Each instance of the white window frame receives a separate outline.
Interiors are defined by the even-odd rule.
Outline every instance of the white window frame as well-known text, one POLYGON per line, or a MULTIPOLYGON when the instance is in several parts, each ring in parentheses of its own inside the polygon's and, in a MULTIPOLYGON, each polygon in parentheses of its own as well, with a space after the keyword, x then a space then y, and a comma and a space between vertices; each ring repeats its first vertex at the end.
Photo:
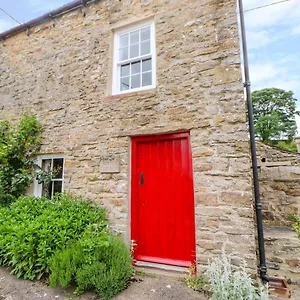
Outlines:
POLYGON ((123 94, 134 92, 138 92, 139 91, 152 89, 156 87, 156 52, 155 29, 155 25, 154 20, 150 21, 144 22, 133 26, 128 26, 125 28, 115 31, 114 36, 113 74, 112 87, 112 95, 123 94), (129 33, 133 31, 140 30, 150 25, 150 54, 140 56, 133 58, 128 58, 127 60, 121 61, 119 59, 119 37, 125 33, 129 33), (151 57, 152 67, 152 84, 147 86, 143 86, 136 88, 121 91, 120 82, 120 76, 121 66, 130 63, 141 61, 146 59, 151 57))
MULTIPOLYGON (((62 179, 56 180, 58 179, 54 179, 51 181, 62 181, 62 193, 64 190, 64 170, 65 160, 64 155, 60 154, 44 154, 42 155, 38 155, 37 157, 36 164, 40 167, 42 167, 42 161, 51 159, 53 162, 53 159, 63 159, 63 166, 62 175, 62 179)), ((42 192, 43 184, 39 184, 37 179, 35 177, 34 179, 34 196, 36 197, 40 197, 42 196, 42 192)), ((51 195, 51 199, 52 197, 54 195, 51 195)))

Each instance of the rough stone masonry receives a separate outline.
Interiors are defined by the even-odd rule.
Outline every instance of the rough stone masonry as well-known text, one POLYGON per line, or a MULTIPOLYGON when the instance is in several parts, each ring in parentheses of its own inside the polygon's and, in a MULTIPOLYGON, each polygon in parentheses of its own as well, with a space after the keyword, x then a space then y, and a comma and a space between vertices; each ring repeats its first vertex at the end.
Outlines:
POLYGON ((75 194, 86 196, 106 207, 114 230, 123 234, 126 240, 130 241, 130 153, 131 137, 135 135, 190 131, 194 174, 194 187, 196 222, 196 242, 198 271, 203 271, 209 259, 219 254, 223 247, 237 259, 245 258, 251 268, 255 269, 255 235, 253 218, 251 173, 243 91, 241 77, 240 58, 235 0, 103 0, 93 2, 85 7, 85 12, 79 9, 62 15, 26 31, 14 35, 0 42, 0 99, 1 117, 12 119, 19 118, 23 112, 31 112, 37 115, 44 127, 42 153, 63 153, 65 158, 65 189, 75 194), (113 35, 115 29, 149 17, 155 20, 157 64, 157 85, 155 89, 121 95, 111 96, 113 35), (120 172, 112 174, 100 173, 101 157, 118 156, 120 163, 120 172))

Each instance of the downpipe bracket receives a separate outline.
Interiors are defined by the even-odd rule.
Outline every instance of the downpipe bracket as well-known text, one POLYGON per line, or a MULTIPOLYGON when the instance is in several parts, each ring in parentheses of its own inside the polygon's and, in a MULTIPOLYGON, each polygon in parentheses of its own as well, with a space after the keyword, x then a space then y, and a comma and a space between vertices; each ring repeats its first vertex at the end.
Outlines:
POLYGON ((256 203, 255 206, 257 210, 262 210, 262 203, 256 203))
POLYGON ((244 87, 251 87, 251 82, 249 81, 245 81, 243 84, 244 87))

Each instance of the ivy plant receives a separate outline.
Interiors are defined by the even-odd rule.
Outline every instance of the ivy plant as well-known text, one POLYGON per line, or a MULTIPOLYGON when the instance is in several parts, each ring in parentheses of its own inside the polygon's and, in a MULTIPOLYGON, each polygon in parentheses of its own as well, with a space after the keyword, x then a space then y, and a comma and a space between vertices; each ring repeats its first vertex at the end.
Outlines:
POLYGON ((4 119, 0 121, 0 204, 8 204, 25 193, 28 186, 33 181, 35 160, 37 153, 40 148, 41 140, 41 133, 42 129, 40 123, 34 115, 26 115, 25 113, 17 124, 12 124, 8 121, 4 119))

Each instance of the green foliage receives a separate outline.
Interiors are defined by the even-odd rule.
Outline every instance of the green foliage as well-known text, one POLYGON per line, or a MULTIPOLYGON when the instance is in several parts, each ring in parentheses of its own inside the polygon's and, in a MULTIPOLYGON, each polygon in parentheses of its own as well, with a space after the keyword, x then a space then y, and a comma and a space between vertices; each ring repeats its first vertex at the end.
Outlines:
POLYGON ((52 256, 55 251, 64 248, 69 241, 78 240, 84 232, 88 230, 92 226, 97 226, 101 231, 107 226, 105 211, 94 205, 91 205, 88 201, 62 194, 63 195, 55 195, 53 199, 28 197, 20 197, 17 201, 13 202, 9 208, 5 207, 0 208, 0 264, 9 267, 12 274, 16 274, 18 278, 22 276, 26 279, 32 279, 39 278, 49 273, 48 259, 52 256))
POLYGON ((227 257, 223 252, 221 258, 214 260, 209 266, 206 272, 209 280, 211 294, 212 292, 211 300, 254 300, 256 299, 265 300, 269 299, 268 292, 268 287, 262 287, 256 288, 252 280, 246 272, 245 267, 245 262, 241 267, 235 268, 232 266, 230 257, 227 257))
POLYGON ((291 139, 295 136, 297 125, 296 127, 295 115, 300 113, 296 111, 296 104, 297 100, 293 96, 293 92, 275 88, 266 88, 252 93, 253 107, 253 113, 256 136, 266 142, 275 139, 281 139, 282 137, 291 139))
POLYGON ((0 204, 7 205, 20 196, 25 193, 26 189, 33 179, 34 162, 38 149, 39 151, 40 145, 41 125, 34 115, 24 115, 18 124, 14 126, 10 124, 7 120, 0 121, 0 204))
POLYGON ((293 227, 295 230, 300 240, 300 217, 293 214, 294 215, 290 215, 290 217, 293 222, 293 227))
POLYGON ((290 140, 292 141, 280 141, 276 144, 274 145, 282 149, 294 152, 298 152, 297 150, 297 146, 295 142, 293 141, 295 140, 290 140))
POLYGON ((50 261, 50 268, 51 272, 50 279, 50 284, 53 288, 59 285, 63 287, 69 287, 74 281, 77 286, 75 293, 78 295, 87 290, 94 290, 104 299, 110 298, 127 287, 129 280, 133 273, 132 262, 129 250, 120 239, 107 233, 102 231, 93 230, 85 233, 81 239, 62 250, 56 252, 50 261))
POLYGON ((188 275, 184 277, 184 281, 189 288, 196 290, 201 290, 206 289, 206 288, 208 285, 208 283, 206 279, 201 275, 199 276, 195 274, 196 269, 195 265, 191 265, 189 269, 189 273, 188 275))

